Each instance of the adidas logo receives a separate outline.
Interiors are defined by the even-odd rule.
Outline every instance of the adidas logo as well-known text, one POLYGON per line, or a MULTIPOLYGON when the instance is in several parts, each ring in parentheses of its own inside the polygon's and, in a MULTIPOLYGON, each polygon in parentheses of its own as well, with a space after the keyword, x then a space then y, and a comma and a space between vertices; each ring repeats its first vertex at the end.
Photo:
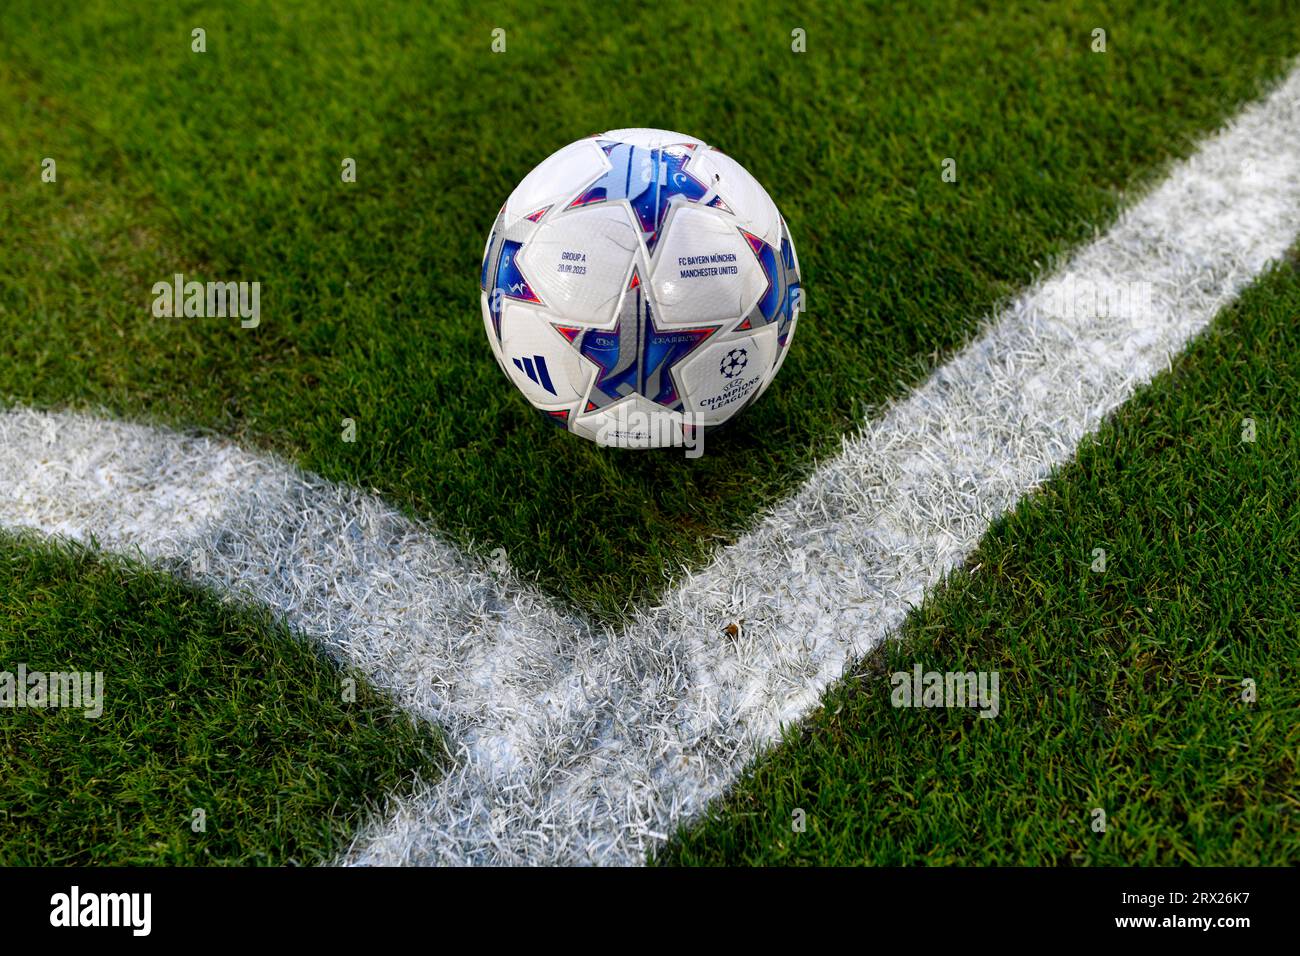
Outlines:
POLYGON ((526 374, 530 380, 541 386, 553 395, 557 395, 549 374, 544 356, 536 355, 531 357, 517 358, 512 359, 514 365, 526 374))

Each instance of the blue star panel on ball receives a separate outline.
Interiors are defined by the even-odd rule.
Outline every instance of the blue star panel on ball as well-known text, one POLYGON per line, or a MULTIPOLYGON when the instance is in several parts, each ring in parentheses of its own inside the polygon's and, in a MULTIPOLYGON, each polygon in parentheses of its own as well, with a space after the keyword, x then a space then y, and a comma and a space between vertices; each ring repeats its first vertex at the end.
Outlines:
POLYGON ((654 448, 698 427, 722 424, 769 388, 786 356, 802 305, 798 262, 786 223, 762 186, 729 156, 693 137, 658 129, 615 130, 574 143, 549 156, 520 183, 502 208, 489 235, 480 278, 484 327, 499 365, 528 401, 569 432, 607 444, 654 448))

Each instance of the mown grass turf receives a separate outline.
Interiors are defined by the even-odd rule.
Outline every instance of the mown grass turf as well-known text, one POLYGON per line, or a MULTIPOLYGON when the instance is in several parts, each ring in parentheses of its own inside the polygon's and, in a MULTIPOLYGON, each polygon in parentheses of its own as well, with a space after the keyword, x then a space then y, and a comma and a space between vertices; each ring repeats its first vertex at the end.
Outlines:
POLYGON ((282 452, 327 477, 377 488, 412 511, 432 515, 460 541, 504 546, 513 562, 571 601, 610 618, 735 532, 761 505, 786 492, 816 454, 829 452, 871 405, 903 391, 963 340, 982 315, 1115 213, 1124 189, 1184 152, 1300 49, 1300 20, 1288 2, 1237 5, 1228 17, 1216 1, 1092 4, 851 3, 698 5, 665 3, 611 13, 607 4, 423 8, 394 2, 164 5, 103 0, 24 2, 0 9, 0 397, 43 406, 103 406, 115 414, 217 430, 282 452), (560 145, 603 128, 654 124, 697 134, 726 149, 765 183, 789 220, 801 257, 810 307, 778 384, 698 459, 602 450, 542 425, 495 367, 482 334, 476 281, 485 234, 504 196, 535 163, 560 145), (252 331, 231 320, 156 320, 149 313, 152 284, 180 272, 191 278, 262 282, 262 322, 252 331), (58 183, 40 182, 41 158, 57 159, 58 183), (342 158, 357 159, 357 183, 340 182, 342 158), (807 31, 807 53, 791 53, 792 29, 807 31), (507 52, 491 53, 491 31, 506 29, 507 52), (191 52, 193 28, 206 29, 207 53, 191 52), (957 160, 957 182, 940 179, 945 157, 957 160), (1094 29, 1107 30, 1107 52, 1092 53, 1094 29), (356 420, 357 442, 341 441, 344 418, 356 420))
POLYGON ((678 834, 658 862, 681 864, 1295 864, 1300 861, 1300 690, 1295 679, 1300 650, 1300 263, 1297 258, 1252 288, 1190 351, 1080 450, 1078 461, 993 528, 970 561, 910 617, 897 643, 886 646, 828 694, 818 712, 766 758, 699 825, 678 834), (1000 715, 990 720, 967 710, 892 708, 890 675, 921 663, 924 671, 999 671, 1000 715), (1095 547, 1107 551, 1105 571, 1093 572, 1095 547), (806 811, 806 830, 792 831, 794 809, 806 811), (1243 702, 1246 680, 1254 681, 1257 702, 1243 702), (1093 831, 1096 808, 1105 812, 1105 833, 1093 831), (1243 440, 1245 418, 1255 422, 1255 441, 1243 440))
POLYGON ((396 712, 387 701, 274 624, 265 612, 234 607, 169 578, 79 549, 0 536, 0 671, 100 672, 104 675, 103 715, 89 718, 84 709, 0 708, 0 865, 276 864, 325 862, 342 849, 367 810, 378 807, 386 794, 410 786, 413 774, 436 775, 443 759, 442 743, 431 727, 396 712))

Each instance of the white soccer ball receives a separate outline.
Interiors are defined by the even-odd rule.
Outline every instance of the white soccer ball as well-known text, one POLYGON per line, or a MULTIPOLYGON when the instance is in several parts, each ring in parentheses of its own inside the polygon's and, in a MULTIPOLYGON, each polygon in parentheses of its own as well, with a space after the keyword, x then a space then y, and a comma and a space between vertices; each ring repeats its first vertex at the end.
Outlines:
POLYGON ((802 305, 798 260, 784 220, 763 187, 734 160, 692 136, 658 129, 622 129, 590 137, 560 149, 531 171, 506 200, 489 235, 481 272, 482 308, 485 327, 496 361, 529 402, 567 430, 604 444, 625 447, 658 447, 682 443, 684 431, 721 424, 765 392, 784 361, 802 305))

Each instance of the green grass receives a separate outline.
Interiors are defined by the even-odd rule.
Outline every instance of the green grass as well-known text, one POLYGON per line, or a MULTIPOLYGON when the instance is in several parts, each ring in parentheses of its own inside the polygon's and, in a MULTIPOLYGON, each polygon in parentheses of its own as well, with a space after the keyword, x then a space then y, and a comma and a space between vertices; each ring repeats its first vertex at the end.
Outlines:
MULTIPOLYGON (((497 547, 559 597, 610 620, 735 534, 877 405, 904 392, 963 342, 983 316, 1111 219, 1138 188, 1284 70, 1300 47, 1293 4, 1188 2, 988 5, 934 0, 919 10, 886 3, 659 5, 610 15, 607 3, 422 9, 390 0, 195 5, 17 0, 0 9, 0 403, 79 408, 231 436, 337 480, 375 489, 468 546, 497 547), (482 333, 476 284, 484 239, 501 201, 531 167, 559 146, 600 129, 659 125, 699 135, 735 156, 768 188, 792 226, 810 306, 778 383, 696 459, 599 449, 539 421, 496 368, 482 333), (151 285, 173 275, 262 283, 262 325, 151 317, 151 285), (58 160, 58 183, 39 181, 45 156, 58 160), (789 52, 793 28, 807 30, 808 53, 789 52), (358 182, 340 182, 342 158, 357 159, 358 182), (1108 52, 1090 52, 1093 28, 1108 30, 1108 52), (190 52, 192 28, 207 30, 207 53, 190 52), (490 53, 495 27, 507 29, 508 53, 490 53), (957 160, 958 182, 941 182, 943 158, 957 160), (357 442, 341 441, 343 418, 356 420, 357 442)), ((704 824, 674 841, 661 862, 1295 862, 1297 574, 1297 280, 1283 272, 1255 292, 1051 486, 994 529, 977 560, 909 620, 903 643, 872 659, 704 824), (997 668, 1003 676, 1001 717, 889 709, 879 675, 917 660, 940 669, 997 668), (1259 704, 1237 703, 1241 677, 1257 679, 1259 704), (1093 546, 1111 552, 1104 576, 1086 571, 1093 546), (1254 446, 1235 441, 1246 414, 1260 422, 1254 446), (1110 816, 1104 837, 1087 829, 1094 806, 1110 816), (807 832, 789 832, 793 807, 808 810, 807 832)), ((355 705, 339 700, 343 673, 262 614, 95 553, 0 537, 0 666, 104 670, 110 710, 96 722, 69 712, 0 712, 0 863, 303 863, 329 859, 379 798, 442 766, 441 745, 358 681, 355 705), (207 809, 207 832, 190 831, 193 808, 207 809)))
POLYGON ((102 407, 116 415, 214 430, 281 453, 333 479, 377 488, 411 512, 432 516, 461 543, 505 547, 512 561, 568 601, 611 619, 736 533, 760 507, 787 492, 816 455, 829 453, 870 407, 902 392, 963 341, 983 315, 1116 213, 1129 186, 1145 181, 1279 73, 1300 47, 1300 20, 1287 2, 1242 4, 1226 17, 1216 1, 986 5, 935 0, 920 11, 889 3, 691 5, 667 3, 610 16, 606 4, 421 9, 400 3, 221 3, 189 8, 105 0, 27 2, 0 10, 0 397, 40 406, 102 407), (810 306, 778 384, 692 463, 681 456, 609 452, 543 426, 497 370, 483 339, 476 288, 482 244, 500 202, 531 166, 560 145, 605 127, 661 125, 700 135, 736 156, 768 187, 792 225, 810 306), (173 275, 262 282, 262 324, 247 332, 230 320, 153 320, 148 311, 151 284, 173 275), (40 158, 58 160, 58 183, 39 182, 40 158), (340 182, 342 157, 358 160, 358 182, 340 182), (207 53, 190 52, 191 28, 207 29, 207 53), (807 54, 791 53, 790 31, 807 30, 807 54), (507 29, 507 53, 491 53, 491 30, 507 29), (1090 52, 1094 28, 1108 29, 1107 53, 1090 52), (958 182, 941 182, 940 162, 957 159, 958 182), (357 421, 357 442, 341 441, 343 418, 357 421))
POLYGON ((1080 450, 1078 461, 993 528, 971 560, 909 618, 897 643, 885 646, 828 694, 817 713, 749 771, 738 787, 697 826, 679 833, 657 862, 679 864, 1091 864, 1294 865, 1300 861, 1300 689, 1295 680, 1300 647, 1300 270, 1299 259, 1277 269, 1217 320, 1211 331, 1080 450), (892 708, 890 675, 919 663, 927 670, 1000 672, 1000 715, 986 720, 967 710, 892 708), (1094 547, 1107 550, 1106 570, 1092 572, 1094 547), (1256 682, 1258 702, 1242 702, 1245 679, 1256 682), (1106 832, 1092 831, 1094 807, 1106 812, 1106 832), (1245 418, 1256 422, 1255 442, 1242 441, 1245 418), (806 829, 793 832, 794 808, 806 811, 806 829))
POLYGON ((387 793, 409 788, 414 775, 436 776, 444 760, 441 740, 431 728, 395 711, 391 703, 270 621, 268 612, 232 606, 166 577, 74 547, 0 537, 0 671, 71 671, 104 673, 104 708, 97 718, 78 710, 27 707, 0 709, 0 865, 305 864, 329 861, 387 793), (195 810, 204 811, 203 830, 195 832, 195 810))

